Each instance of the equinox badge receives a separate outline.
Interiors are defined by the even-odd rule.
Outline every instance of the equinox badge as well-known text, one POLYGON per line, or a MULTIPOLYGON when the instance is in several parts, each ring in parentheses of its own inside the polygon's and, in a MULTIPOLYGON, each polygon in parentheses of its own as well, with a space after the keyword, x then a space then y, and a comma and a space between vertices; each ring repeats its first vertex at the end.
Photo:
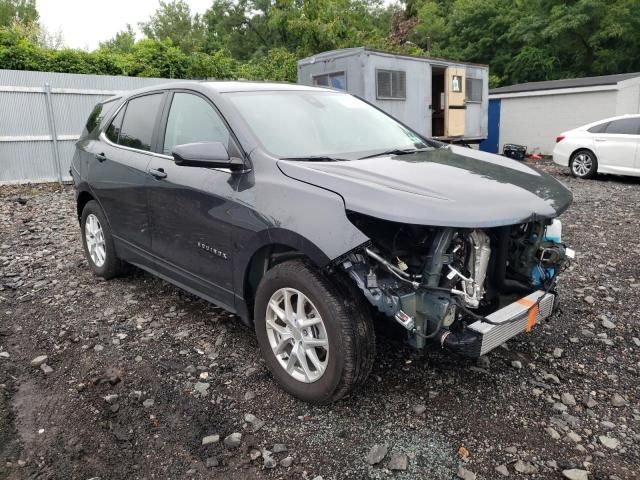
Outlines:
POLYGON ((227 254, 202 242, 198 241, 197 246, 202 249, 223 259, 227 260, 228 258, 227 254))

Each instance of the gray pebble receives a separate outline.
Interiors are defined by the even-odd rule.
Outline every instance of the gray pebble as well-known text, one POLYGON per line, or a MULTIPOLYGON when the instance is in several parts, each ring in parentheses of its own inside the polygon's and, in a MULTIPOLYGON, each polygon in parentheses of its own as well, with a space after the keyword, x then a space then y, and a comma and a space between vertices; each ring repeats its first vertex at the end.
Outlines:
POLYGON ((242 434, 236 432, 231 434, 224 439, 224 445, 228 448, 236 448, 240 445, 242 437, 242 434))
POLYGON ((202 445, 207 445, 211 444, 218 443, 221 437, 217 434, 212 434, 214 435, 209 435, 204 437, 202 440, 202 445))
POLYGON ((505 477, 507 477, 510 475, 509 472, 508 467, 507 469, 506 465, 500 465, 496 467, 495 466, 495 471, 501 475, 505 477))
POLYGON ((588 480, 588 472, 584 470, 578 469, 569 469, 567 470, 563 470, 562 473, 564 477, 570 480, 588 480))
POLYGON ((408 459, 407 455, 403 454, 393 454, 389 462, 388 467, 391 470, 398 470, 403 471, 408 468, 408 459))
POLYGON ((31 360, 30 364, 34 367, 38 367, 45 363, 48 359, 48 356, 44 355, 40 355, 31 360))
POLYGON ((458 470, 457 473, 458 478, 462 479, 463 480, 476 480, 476 474, 465 468, 461 466, 458 470))
POLYGON ((382 461, 382 460, 386 455, 388 451, 388 446, 384 444, 375 444, 370 450, 366 458, 367 462, 371 465, 377 464, 382 461))
POLYGON ((280 444, 274 444, 272 449, 273 453, 282 453, 287 451, 287 446, 284 444, 278 443, 280 444))
POLYGON ((622 396, 617 393, 616 393, 612 396, 611 403, 612 405, 616 407, 621 407, 626 405, 627 401, 622 396))
POLYGON ((574 396, 570 393, 565 392, 561 394, 561 400, 564 405, 570 406, 574 406, 576 405, 576 401, 574 396))

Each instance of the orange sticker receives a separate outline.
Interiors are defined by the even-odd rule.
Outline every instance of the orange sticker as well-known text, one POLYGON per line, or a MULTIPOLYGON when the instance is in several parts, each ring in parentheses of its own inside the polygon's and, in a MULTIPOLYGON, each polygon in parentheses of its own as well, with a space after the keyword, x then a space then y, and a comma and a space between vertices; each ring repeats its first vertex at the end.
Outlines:
MULTIPOLYGON (((529 333, 535 324, 536 325, 539 308, 537 304, 536 306, 530 309, 528 313, 528 318, 527 325, 525 331, 529 333)), ((516 302, 527 307, 532 307, 536 302, 533 301, 527 298, 521 298, 516 302)))

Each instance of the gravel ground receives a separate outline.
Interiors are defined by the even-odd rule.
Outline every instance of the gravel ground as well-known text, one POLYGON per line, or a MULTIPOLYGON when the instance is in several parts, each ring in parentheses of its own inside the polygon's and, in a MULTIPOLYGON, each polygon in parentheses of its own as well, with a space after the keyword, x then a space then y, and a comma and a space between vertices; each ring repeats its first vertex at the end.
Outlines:
POLYGON ((53 186, 0 187, 0 478, 9 479, 265 478, 322 479, 396 478, 400 479, 501 478, 504 472, 513 478, 640 479, 640 392, 638 381, 640 366, 640 224, 640 179, 606 177, 578 182, 548 163, 542 167, 560 178, 574 191, 575 203, 563 217, 565 240, 577 250, 577 259, 561 279, 562 309, 557 316, 477 362, 432 351, 420 357, 395 338, 379 338, 378 358, 368 384, 354 396, 329 407, 312 407, 289 397, 274 384, 259 356, 254 335, 233 316, 141 271, 105 283, 91 275, 82 255, 71 188, 59 193, 53 186))

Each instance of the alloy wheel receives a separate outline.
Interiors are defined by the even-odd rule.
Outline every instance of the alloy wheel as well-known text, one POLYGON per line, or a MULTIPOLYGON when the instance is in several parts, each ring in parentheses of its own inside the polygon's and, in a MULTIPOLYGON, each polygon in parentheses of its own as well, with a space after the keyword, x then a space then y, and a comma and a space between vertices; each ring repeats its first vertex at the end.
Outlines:
POLYGON ((282 368, 293 378, 303 383, 312 383, 320 379, 326 370, 329 358, 329 342, 326 329, 322 319, 317 309, 306 295, 294 288, 282 288, 273 293, 268 303, 266 314, 266 327, 268 340, 273 352, 282 368))
POLYGON ((590 155, 584 153, 580 153, 575 157, 573 161, 572 166, 573 171, 576 176, 583 177, 589 173, 593 167, 593 161, 590 155))
POLYGON ((85 239, 89 256, 96 267, 101 267, 104 265, 106 258, 106 244, 102 227, 99 220, 95 214, 89 214, 86 219, 85 224, 85 239))

